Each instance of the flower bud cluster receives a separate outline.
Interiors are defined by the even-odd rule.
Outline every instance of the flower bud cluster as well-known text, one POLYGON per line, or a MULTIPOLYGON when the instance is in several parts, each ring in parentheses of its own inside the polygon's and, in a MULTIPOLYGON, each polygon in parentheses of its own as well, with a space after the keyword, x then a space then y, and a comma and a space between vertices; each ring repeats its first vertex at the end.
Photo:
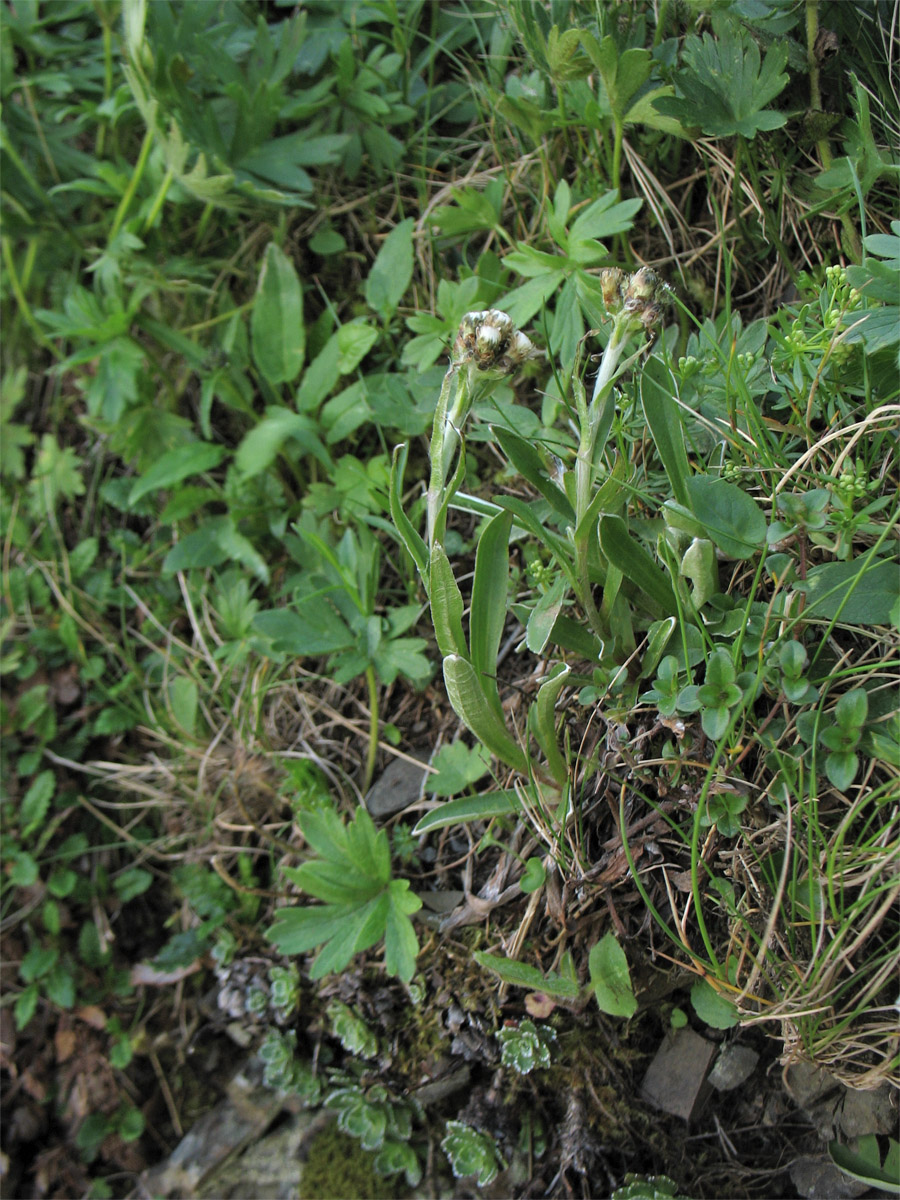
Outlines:
POLYGON ((843 501, 850 502, 854 499, 861 499, 865 497, 871 485, 867 471, 862 463, 852 463, 841 472, 841 474, 835 482, 835 489, 843 501))
POLYGON ((643 267, 630 275, 617 268, 606 268, 601 271, 599 279, 604 302, 611 316, 618 317, 622 314, 628 314, 635 329, 641 327, 649 334, 654 333, 659 323, 665 306, 670 300, 671 290, 650 267, 643 267))
POLYGON ((482 371, 498 371, 505 374, 511 372, 524 362, 539 356, 539 352, 528 337, 516 328, 508 315, 497 310, 471 311, 463 317, 452 351, 452 361, 456 364, 470 363, 482 371))

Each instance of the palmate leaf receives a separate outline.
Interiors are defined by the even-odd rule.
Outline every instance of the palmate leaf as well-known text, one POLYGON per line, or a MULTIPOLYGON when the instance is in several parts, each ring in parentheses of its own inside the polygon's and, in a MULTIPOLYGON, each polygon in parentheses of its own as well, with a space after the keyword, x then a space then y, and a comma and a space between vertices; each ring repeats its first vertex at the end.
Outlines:
POLYGON ((391 878, 389 845, 385 830, 377 831, 367 811, 361 806, 351 822, 346 825, 332 809, 304 813, 299 822, 306 841, 318 856, 295 868, 284 868, 284 874, 308 894, 325 902, 318 906, 276 909, 275 919, 265 935, 284 954, 301 954, 321 946, 309 972, 312 980, 345 969, 354 955, 371 947, 383 937, 385 941, 385 967, 388 973, 408 982, 414 972, 418 943, 409 915, 421 908, 421 899, 409 890, 409 881, 391 878))
POLYGON ((675 80, 678 97, 661 97, 654 102, 655 108, 663 114, 677 118, 686 125, 698 126, 709 136, 723 137, 739 134, 752 140, 758 131, 775 129, 785 124, 786 115, 765 108, 787 85, 789 77, 784 71, 789 51, 785 45, 772 46, 761 65, 757 43, 742 29, 727 28, 718 40, 707 33, 702 38, 690 37, 685 41, 684 65, 675 80))

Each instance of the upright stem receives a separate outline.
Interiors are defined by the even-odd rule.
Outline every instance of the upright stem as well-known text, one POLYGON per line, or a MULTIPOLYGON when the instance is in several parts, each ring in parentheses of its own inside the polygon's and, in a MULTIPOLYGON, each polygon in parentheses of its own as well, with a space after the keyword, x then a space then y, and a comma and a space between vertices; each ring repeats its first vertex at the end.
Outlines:
POLYGON ((373 781, 378 745, 379 707, 379 698, 375 668, 370 663, 365 672, 368 689, 369 711, 369 731, 365 774, 363 788, 363 793, 367 793, 373 781))
POLYGON ((445 487, 453 460, 460 441, 460 429, 466 415, 470 393, 468 374, 452 364, 445 375, 435 413, 430 449, 431 469, 426 499, 427 509, 426 517, 427 541, 429 550, 443 535, 439 519, 445 487), (451 405, 451 396, 456 381, 456 391, 451 405))
POLYGON ((602 423, 601 416, 628 336, 626 323, 616 320, 598 370, 591 400, 581 422, 581 435, 576 460, 575 528, 581 531, 574 541, 577 575, 581 592, 580 599, 591 626, 600 636, 604 636, 604 624, 593 600, 589 571, 590 530, 581 528, 592 497, 595 474, 595 461, 597 436, 602 423))

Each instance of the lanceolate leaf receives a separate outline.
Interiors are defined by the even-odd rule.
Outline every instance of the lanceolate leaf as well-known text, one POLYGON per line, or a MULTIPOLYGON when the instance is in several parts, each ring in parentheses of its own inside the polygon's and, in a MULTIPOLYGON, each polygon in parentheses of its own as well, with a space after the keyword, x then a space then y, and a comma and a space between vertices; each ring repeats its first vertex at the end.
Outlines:
POLYGON ((644 367, 640 379, 641 401, 646 420, 666 472, 676 500, 683 505, 690 507, 688 488, 690 473, 681 418, 676 398, 676 384, 670 370, 658 356, 651 356, 644 367))
POLYGON ((275 386, 295 380, 302 368, 305 352, 305 330, 303 322, 303 302, 301 285, 293 264, 275 243, 269 243, 264 256, 251 317, 251 331, 253 354, 257 366, 269 384, 275 386))
POLYGON ((188 477, 209 471, 220 463, 227 453, 223 446, 197 441, 176 447, 164 454, 139 478, 130 491, 128 499, 130 507, 150 492, 171 487, 188 477))
POLYGON ((462 626, 463 600, 443 546, 436 543, 432 550, 429 583, 432 617, 438 648, 443 657, 454 653, 468 658, 468 653, 462 626))
POLYGON ((416 566, 423 580, 427 579, 428 551, 424 540, 414 527, 403 509, 402 495, 403 483, 408 452, 408 442, 395 447, 393 452, 390 483, 390 502, 391 516, 407 550, 416 566))
POLYGON ((530 442, 502 426, 491 426, 491 432, 515 467, 548 501, 555 511, 567 520, 570 524, 574 524, 574 511, 565 493, 554 483, 548 477, 539 453, 530 442))
POLYGON ((413 834, 418 836, 434 830, 472 821, 480 821, 513 814, 521 810, 521 803, 515 789, 504 789, 472 797, 464 797, 446 802, 429 812, 419 820, 413 830, 413 834))
POLYGON ((443 670, 448 696, 455 712, 477 738, 500 760, 521 773, 527 774, 528 764, 524 751, 510 733, 484 692, 480 679, 471 663, 457 655, 450 655, 444 659, 443 670))
POLYGON ((470 617, 470 636, 471 662, 478 675, 482 691, 491 703, 499 720, 503 720, 496 680, 497 658, 507 615, 509 560, 509 537, 512 524, 512 514, 505 511, 492 518, 482 533, 476 555, 470 617))
POLYGON ((619 517, 603 516, 600 521, 600 543, 603 553, 612 564, 620 569, 625 577, 641 590, 655 609, 661 610, 659 616, 669 616, 678 611, 675 596, 668 578, 640 542, 629 533, 625 522, 619 517))
POLYGON ((554 779, 562 785, 568 779, 568 766, 558 744, 555 721, 555 704, 569 674, 569 668, 562 664, 542 685, 530 712, 531 721, 534 734, 546 758, 554 779))

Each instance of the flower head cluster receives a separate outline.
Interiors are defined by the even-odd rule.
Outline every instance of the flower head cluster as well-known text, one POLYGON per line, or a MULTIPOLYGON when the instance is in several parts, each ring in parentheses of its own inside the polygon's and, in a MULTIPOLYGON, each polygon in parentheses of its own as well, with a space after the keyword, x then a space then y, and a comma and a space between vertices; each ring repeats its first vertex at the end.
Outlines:
POLYGON ((468 312, 462 319, 452 352, 452 360, 454 364, 470 363, 482 371, 497 371, 505 374, 511 372, 524 362, 539 356, 539 352, 528 337, 516 328, 508 314, 495 310, 468 312))
POLYGON ((600 282, 604 303, 610 315, 615 318, 630 319, 629 323, 635 331, 640 327, 649 334, 655 334, 665 306, 670 302, 671 290, 650 267, 642 267, 636 273, 628 274, 617 268, 606 268, 600 272, 600 282))

